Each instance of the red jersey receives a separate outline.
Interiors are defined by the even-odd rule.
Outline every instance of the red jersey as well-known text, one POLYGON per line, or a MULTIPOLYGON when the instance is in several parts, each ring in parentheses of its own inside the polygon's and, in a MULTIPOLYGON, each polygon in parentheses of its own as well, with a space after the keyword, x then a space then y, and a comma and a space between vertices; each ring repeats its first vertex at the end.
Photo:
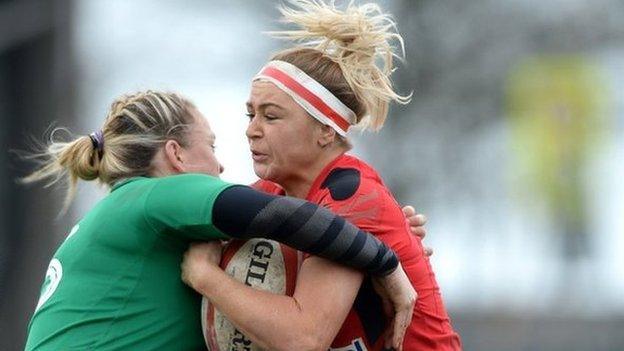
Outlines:
MULTIPOLYGON (((307 195, 306 200, 323 206, 353 223, 361 229, 374 235, 384 242, 396 252, 404 269, 418 294, 414 315, 406 333, 404 341, 404 350, 461 350, 461 343, 458 335, 453 329, 441 298, 440 291, 428 258, 424 253, 420 238, 412 235, 401 208, 374 169, 355 157, 343 154, 330 163, 318 176, 307 195)), ((382 332, 389 326, 384 314, 380 298, 375 292, 368 277, 362 284, 351 310, 331 346, 330 350, 343 351, 383 351, 383 341, 382 332)), ((262 180, 253 185, 258 189, 274 194, 284 194, 283 189, 274 183, 262 180)))

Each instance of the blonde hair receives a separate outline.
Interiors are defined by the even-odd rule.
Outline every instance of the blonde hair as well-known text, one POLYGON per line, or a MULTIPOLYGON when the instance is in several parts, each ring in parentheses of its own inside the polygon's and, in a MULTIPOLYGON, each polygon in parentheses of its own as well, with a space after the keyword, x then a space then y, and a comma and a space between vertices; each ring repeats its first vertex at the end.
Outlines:
POLYGON ((346 105, 354 111, 357 117, 357 126, 362 129, 377 130, 381 129, 387 116, 390 101, 407 105, 412 95, 402 96, 395 92, 390 77, 393 70, 393 57, 402 58, 404 54, 403 39, 396 31, 396 23, 388 14, 384 14, 378 5, 372 3, 356 5, 351 0, 345 10, 339 10, 332 0, 329 4, 319 0, 288 0, 292 7, 280 6, 279 9, 283 16, 283 22, 296 25, 299 29, 269 32, 274 37, 295 41, 296 46, 282 51, 273 56, 272 60, 286 61, 298 67, 324 86, 346 105), (401 50, 399 55, 392 43, 398 44, 401 50))
POLYGON ((20 180, 25 184, 48 179, 47 187, 67 177, 69 185, 63 208, 64 213, 75 195, 78 179, 89 181, 95 180, 107 186, 111 186, 121 179, 138 176, 148 176, 151 170, 151 162, 158 149, 168 140, 174 139, 183 146, 187 145, 187 136, 188 126, 194 123, 192 111, 195 107, 189 100, 176 94, 148 91, 122 96, 114 101, 101 129, 103 142, 103 147, 98 148, 90 136, 82 136, 68 142, 53 141, 54 133, 45 151, 31 155, 27 158, 40 160, 41 167, 20 180))

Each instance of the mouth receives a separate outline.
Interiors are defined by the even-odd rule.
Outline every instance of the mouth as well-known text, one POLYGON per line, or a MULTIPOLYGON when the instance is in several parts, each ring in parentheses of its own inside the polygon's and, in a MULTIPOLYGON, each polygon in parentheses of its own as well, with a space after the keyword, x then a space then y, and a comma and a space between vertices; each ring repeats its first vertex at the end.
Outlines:
POLYGON ((257 151, 252 149, 251 151, 252 155, 252 160, 253 158, 254 162, 260 162, 264 161, 268 159, 268 155, 257 151))

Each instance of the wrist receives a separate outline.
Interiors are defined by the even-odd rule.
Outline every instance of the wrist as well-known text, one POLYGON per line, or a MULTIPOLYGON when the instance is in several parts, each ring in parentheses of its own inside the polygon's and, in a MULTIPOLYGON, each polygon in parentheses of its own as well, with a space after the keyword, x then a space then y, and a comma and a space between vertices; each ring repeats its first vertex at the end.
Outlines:
POLYGON ((223 279, 220 275, 225 274, 220 267, 210 264, 203 264, 201 270, 199 270, 196 274, 193 280, 192 286, 194 290, 195 290, 204 296, 209 298, 213 296, 221 285, 217 283, 223 279))

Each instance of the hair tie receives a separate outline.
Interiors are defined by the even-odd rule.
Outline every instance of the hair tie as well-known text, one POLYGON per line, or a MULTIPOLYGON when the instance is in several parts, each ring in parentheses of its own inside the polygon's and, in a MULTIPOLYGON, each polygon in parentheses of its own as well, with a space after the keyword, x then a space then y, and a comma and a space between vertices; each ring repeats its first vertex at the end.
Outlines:
POLYGON ((103 151, 104 143, 104 139, 102 130, 99 130, 95 132, 90 134, 89 137, 90 138, 93 145, 94 149, 99 150, 97 151, 101 153, 103 151))

